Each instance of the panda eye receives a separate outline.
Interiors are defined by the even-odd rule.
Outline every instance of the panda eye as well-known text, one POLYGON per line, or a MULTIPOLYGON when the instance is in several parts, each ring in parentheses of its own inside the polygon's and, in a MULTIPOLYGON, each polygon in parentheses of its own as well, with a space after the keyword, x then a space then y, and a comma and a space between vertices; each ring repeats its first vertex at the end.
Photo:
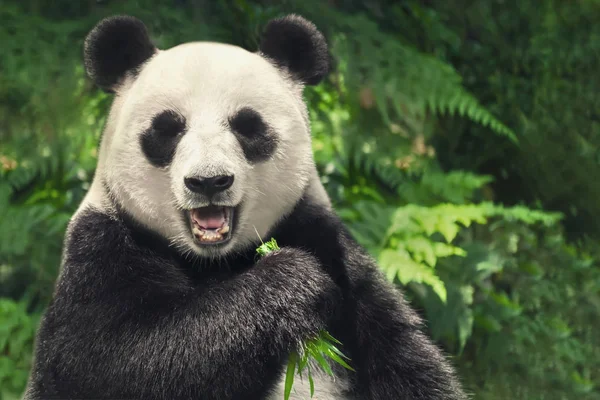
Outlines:
POLYGON ((179 114, 171 110, 167 110, 162 112, 154 117, 152 123, 152 130, 156 133, 162 136, 172 137, 176 136, 184 131, 186 123, 185 118, 179 114))
POLYGON ((154 117, 150 127, 140 135, 140 139, 141 149, 150 163, 158 167, 165 167, 169 165, 175 153, 175 150, 186 129, 186 120, 181 114, 168 110, 162 112, 154 117))
POLYGON ((229 119, 229 124, 232 130, 241 135, 248 137, 253 137, 265 134, 267 130, 267 126, 257 111, 247 107, 238 111, 234 116, 229 119))
POLYGON ((278 144, 278 136, 275 130, 263 120, 260 114, 252 108, 246 107, 238 111, 236 114, 229 118, 229 124, 232 131, 238 139, 247 160, 252 163, 260 162, 268 160, 274 153, 278 144))

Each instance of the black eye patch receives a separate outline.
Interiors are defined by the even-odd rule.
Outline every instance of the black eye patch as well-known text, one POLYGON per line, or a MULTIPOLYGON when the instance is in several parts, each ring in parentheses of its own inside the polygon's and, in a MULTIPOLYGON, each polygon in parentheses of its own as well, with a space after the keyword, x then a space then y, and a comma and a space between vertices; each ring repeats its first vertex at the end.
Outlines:
POLYGON ((171 110, 167 110, 158 114, 153 118, 151 126, 142 134, 140 139, 142 150, 149 161, 155 166, 160 167, 167 167, 171 162, 178 144, 186 129, 186 119, 181 115, 171 110))
POLYGON ((262 118, 258 112, 249 107, 245 107, 240 110, 233 116, 229 118, 229 125, 231 129, 236 136, 241 145, 247 160, 254 163, 266 160, 271 157, 275 150, 278 142, 276 133, 262 118))

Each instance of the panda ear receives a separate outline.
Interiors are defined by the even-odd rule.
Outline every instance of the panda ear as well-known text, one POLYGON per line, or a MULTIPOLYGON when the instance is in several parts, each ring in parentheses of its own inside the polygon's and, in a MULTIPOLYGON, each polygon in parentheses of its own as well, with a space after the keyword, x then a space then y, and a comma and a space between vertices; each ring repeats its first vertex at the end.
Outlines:
POLYGON ((148 33, 144 24, 136 18, 128 16, 114 16, 102 20, 93 28, 86 38, 84 46, 84 60, 87 73, 96 84, 105 90, 110 92, 114 91, 128 72, 136 73, 139 67, 156 53, 157 49, 150 40, 148 33))
POLYGON ((263 34, 260 46, 260 52, 279 67, 288 71, 294 79, 309 85, 316 85, 326 76, 329 70, 329 59, 327 43, 323 35, 313 23, 297 15, 290 15, 285 17, 272 20, 268 23, 263 34))

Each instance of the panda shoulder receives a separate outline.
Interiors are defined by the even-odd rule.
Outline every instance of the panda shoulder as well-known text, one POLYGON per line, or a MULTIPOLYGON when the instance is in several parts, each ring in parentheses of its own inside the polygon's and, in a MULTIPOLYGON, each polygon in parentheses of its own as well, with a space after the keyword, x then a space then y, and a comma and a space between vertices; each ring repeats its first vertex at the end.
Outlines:
POLYGON ((63 272, 74 267, 78 268, 81 274, 81 267, 99 264, 111 259, 117 250, 130 243, 130 235, 123 221, 108 211, 89 206, 78 211, 72 218, 69 223, 65 236, 62 266, 63 272))

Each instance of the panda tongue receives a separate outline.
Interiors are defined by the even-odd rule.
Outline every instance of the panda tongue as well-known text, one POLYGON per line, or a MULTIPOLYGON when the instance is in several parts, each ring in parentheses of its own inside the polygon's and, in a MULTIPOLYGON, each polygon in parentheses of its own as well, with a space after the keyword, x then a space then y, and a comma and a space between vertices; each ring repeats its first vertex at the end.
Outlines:
POLYGON ((221 227, 225 224, 225 217, 223 208, 219 207, 205 207, 201 208, 192 210, 192 217, 195 223, 204 229, 217 229, 221 227))

